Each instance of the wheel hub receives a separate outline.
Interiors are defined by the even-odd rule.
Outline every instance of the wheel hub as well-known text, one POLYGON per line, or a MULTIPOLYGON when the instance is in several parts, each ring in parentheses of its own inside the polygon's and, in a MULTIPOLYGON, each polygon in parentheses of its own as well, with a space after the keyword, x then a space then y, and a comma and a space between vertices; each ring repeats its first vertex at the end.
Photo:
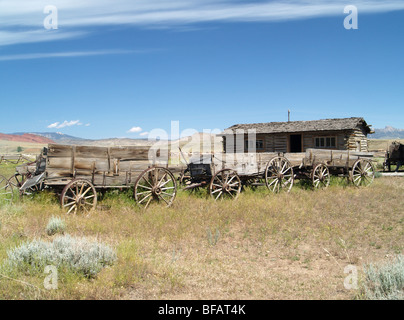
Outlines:
POLYGON ((162 191, 160 187, 154 187, 152 191, 153 193, 153 194, 157 195, 161 195, 162 191))
POLYGON ((82 196, 78 196, 76 199, 76 204, 79 206, 84 206, 85 204, 85 198, 82 196))

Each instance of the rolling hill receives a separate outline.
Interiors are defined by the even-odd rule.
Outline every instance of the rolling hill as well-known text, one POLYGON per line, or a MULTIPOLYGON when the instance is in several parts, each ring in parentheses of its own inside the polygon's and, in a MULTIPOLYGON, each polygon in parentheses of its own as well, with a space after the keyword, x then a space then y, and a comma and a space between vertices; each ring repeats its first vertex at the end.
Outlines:
POLYGON ((11 141, 19 142, 43 144, 54 143, 54 141, 46 137, 34 134, 28 133, 24 133, 20 135, 14 134, 6 134, 0 133, 0 140, 11 141))

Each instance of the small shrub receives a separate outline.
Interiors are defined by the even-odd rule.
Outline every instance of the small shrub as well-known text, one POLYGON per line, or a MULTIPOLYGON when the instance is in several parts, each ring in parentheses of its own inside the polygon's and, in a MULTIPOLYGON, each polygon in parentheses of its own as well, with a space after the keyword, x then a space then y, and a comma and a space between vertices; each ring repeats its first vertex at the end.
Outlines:
POLYGON ((89 277, 95 277, 105 266, 113 264, 116 259, 116 252, 108 246, 95 241, 93 243, 85 238, 74 238, 68 235, 56 237, 51 243, 38 240, 23 244, 7 252, 7 259, 2 269, 32 273, 43 273, 46 266, 52 265, 60 269, 65 269, 89 277))
POLYGON ((212 232, 210 228, 209 229, 208 227, 207 232, 208 241, 211 246, 215 246, 216 245, 218 241, 220 236, 220 233, 219 229, 216 229, 216 232, 214 236, 213 236, 212 232))
POLYGON ((371 264, 365 268, 365 280, 363 286, 365 298, 371 300, 404 300, 404 255, 398 255, 394 260, 380 265, 373 265, 371 264))
POLYGON ((47 226, 46 229, 46 233, 50 236, 51 236, 57 233, 64 233, 66 226, 64 220, 58 217, 52 217, 49 221, 47 226))

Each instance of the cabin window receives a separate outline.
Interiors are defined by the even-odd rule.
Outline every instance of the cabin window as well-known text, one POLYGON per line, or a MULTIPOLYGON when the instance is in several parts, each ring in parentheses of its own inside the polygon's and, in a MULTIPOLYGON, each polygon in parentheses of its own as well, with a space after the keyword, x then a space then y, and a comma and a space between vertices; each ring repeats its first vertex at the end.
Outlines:
MULTIPOLYGON (((254 140, 245 140, 245 147, 246 151, 253 149, 253 146, 254 140)), ((256 150, 263 150, 264 148, 264 141, 262 140, 256 140, 256 150)))
POLYGON ((318 148, 336 148, 336 137, 319 137, 315 138, 315 147, 318 148))

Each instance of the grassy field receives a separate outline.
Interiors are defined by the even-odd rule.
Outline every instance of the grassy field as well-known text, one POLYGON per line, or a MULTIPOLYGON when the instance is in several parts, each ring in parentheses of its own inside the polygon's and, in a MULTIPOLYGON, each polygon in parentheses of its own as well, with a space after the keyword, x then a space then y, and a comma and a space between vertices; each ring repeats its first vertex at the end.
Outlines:
POLYGON ((24 142, 0 140, 0 155, 7 154, 18 154, 22 153, 25 154, 36 155, 40 154, 41 151, 43 147, 48 146, 45 144, 41 144, 24 142), (22 151, 20 152, 17 151, 18 147, 22 148, 22 151))
POLYGON ((403 144, 404 144, 404 140, 402 139, 385 140, 381 139, 370 139, 368 140, 369 150, 372 151, 386 151, 393 141, 398 141, 403 144))
MULTIPOLYGON (((50 236, 45 230, 51 217, 60 217, 65 223, 65 234, 99 241, 116 250, 117 260, 113 265, 105 268, 95 277, 89 279, 75 272, 59 270, 57 290, 46 290, 43 283, 46 276, 43 272, 22 271, 11 274, 0 273, 0 299, 355 299, 364 297, 361 289, 347 290, 344 286, 344 268, 348 265, 358 266, 360 282, 364 265, 385 260, 403 252, 404 236, 404 200, 403 196, 404 178, 377 178, 370 188, 354 188, 335 181, 327 190, 314 191, 298 185, 288 194, 269 195, 265 189, 244 191, 237 201, 212 201, 203 193, 192 195, 182 190, 171 208, 152 206, 145 212, 136 206, 129 193, 110 193, 100 201, 99 209, 90 216, 67 216, 60 208, 56 196, 49 193, 42 193, 33 199, 28 199, 0 209, 0 266, 5 264, 10 249, 35 239, 51 242, 57 235, 50 236)), ((9 173, 13 168, 9 165, 0 169, 9 173)))

